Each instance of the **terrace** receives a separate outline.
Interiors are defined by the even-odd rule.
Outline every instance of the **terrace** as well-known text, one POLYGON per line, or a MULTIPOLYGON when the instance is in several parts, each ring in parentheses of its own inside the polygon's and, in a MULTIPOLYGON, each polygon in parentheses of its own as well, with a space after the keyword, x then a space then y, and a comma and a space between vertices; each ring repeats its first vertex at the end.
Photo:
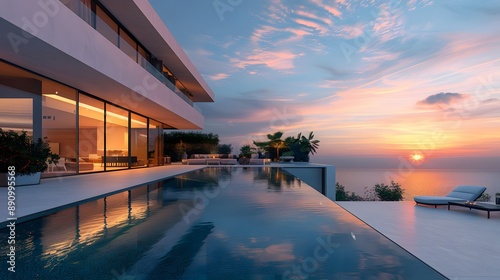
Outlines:
MULTIPOLYGON (((500 224, 500 215, 492 212, 491 219, 486 219, 486 212, 470 210, 463 208, 454 208, 449 212, 446 207, 438 208, 417 206, 411 201, 403 202, 338 202, 339 205, 394 242, 450 279, 498 279, 500 275, 500 246, 498 242, 498 231, 500 224)), ((21 217, 45 215, 70 205, 115 193, 154 181, 203 168, 206 166, 171 165, 162 167, 143 169, 129 170, 126 174, 121 172, 111 172, 104 174, 90 174, 72 177, 44 179, 40 185, 20 187, 16 189, 16 198, 17 204, 16 215, 21 222, 21 217)), ((7 190, 3 187, 0 191, 0 201, 7 201, 7 190)), ((0 222, 6 222, 4 216, 0 222)))

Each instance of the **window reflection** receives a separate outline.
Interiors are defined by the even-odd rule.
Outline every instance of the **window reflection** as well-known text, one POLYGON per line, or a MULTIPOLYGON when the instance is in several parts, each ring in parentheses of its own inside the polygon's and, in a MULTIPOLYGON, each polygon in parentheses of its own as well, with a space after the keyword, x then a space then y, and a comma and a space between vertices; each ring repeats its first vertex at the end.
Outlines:
POLYGON ((79 155, 78 160, 73 164, 78 164, 79 169, 79 173, 97 171, 103 171, 104 167, 102 162, 102 158, 104 155, 104 102, 95 99, 83 94, 80 94, 79 103, 79 155))
POLYGON ((0 127, 4 130, 13 130, 19 132, 23 131, 27 131, 30 136, 32 133, 33 127, 33 103, 32 99, 28 98, 2 98, 0 104, 0 127))
POLYGON ((162 124, 154 120, 150 120, 149 129, 148 152, 148 165, 150 166, 163 165, 163 129, 162 124))
POLYGON ((76 136, 76 101, 77 91, 73 89, 51 81, 43 81, 43 88, 42 111, 42 135, 49 143, 51 149, 51 153, 56 154, 60 157, 57 162, 48 162, 48 170, 42 175, 45 177, 73 174, 77 171, 75 163, 77 152, 76 145, 77 141, 76 136))
MULTIPOLYGON (((107 170, 121 169, 128 168, 129 164, 128 118, 128 111, 112 105, 110 104, 106 104, 106 154, 104 160, 105 165, 107 170)), ((133 164, 138 164, 135 161, 133 164)))
POLYGON ((136 114, 131 114, 131 133, 130 137, 131 147, 131 157, 132 167, 142 167, 147 166, 148 159, 147 155, 148 149, 147 135, 148 137, 147 120, 145 117, 140 116, 136 114))

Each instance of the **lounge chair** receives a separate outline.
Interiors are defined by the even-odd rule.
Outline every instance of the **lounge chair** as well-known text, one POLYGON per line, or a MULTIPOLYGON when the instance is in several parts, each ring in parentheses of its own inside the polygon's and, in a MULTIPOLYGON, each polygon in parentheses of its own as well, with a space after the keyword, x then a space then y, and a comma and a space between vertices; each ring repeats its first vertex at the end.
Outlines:
POLYGON ((474 201, 481 196, 486 189, 485 187, 475 186, 458 186, 451 192, 445 196, 418 196, 414 197, 414 201, 418 204, 433 205, 437 208, 437 205, 448 205, 448 202, 459 202, 474 201))

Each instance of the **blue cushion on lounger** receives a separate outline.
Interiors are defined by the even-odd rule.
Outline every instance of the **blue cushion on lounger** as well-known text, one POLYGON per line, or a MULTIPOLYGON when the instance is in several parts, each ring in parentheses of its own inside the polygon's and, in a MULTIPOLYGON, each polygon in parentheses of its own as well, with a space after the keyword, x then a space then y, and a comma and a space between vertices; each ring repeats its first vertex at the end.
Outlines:
POLYGON ((475 186, 458 186, 451 192, 446 196, 418 196, 414 197, 414 201, 418 204, 435 205, 447 205, 451 201, 457 202, 474 201, 481 196, 486 189, 485 187, 475 186))

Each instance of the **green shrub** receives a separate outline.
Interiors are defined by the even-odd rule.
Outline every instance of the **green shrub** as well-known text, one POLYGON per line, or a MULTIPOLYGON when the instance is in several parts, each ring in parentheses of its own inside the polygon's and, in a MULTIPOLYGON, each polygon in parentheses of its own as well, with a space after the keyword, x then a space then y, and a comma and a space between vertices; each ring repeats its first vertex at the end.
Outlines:
POLYGON ((360 201, 365 200, 360 196, 356 195, 355 192, 350 192, 345 190, 345 187, 337 182, 336 185, 336 201, 360 201))
POLYGON ((15 166, 16 174, 21 175, 28 175, 40 172, 44 172, 47 168, 46 162, 50 154, 50 145, 44 140, 40 139, 36 140, 25 131, 18 133, 12 130, 2 130, 0 127, 0 173, 6 173, 9 166, 15 166))
POLYGON ((367 190, 368 195, 367 200, 393 201, 403 201, 403 196, 404 190, 399 183, 392 181, 389 186, 383 183, 378 183, 371 189, 367 190))
POLYGON ((193 154, 206 154, 217 153, 219 142, 218 134, 195 132, 172 131, 172 132, 164 134, 164 150, 163 152, 165 156, 170 156, 172 161, 181 161, 185 153, 189 157, 193 154))
POLYGON ((233 149, 234 148, 230 145, 232 144, 219 144, 217 150, 218 148, 218 153, 221 154, 231 154, 233 149))
MULTIPOLYGON (((248 158, 248 159, 252 157, 252 154, 255 154, 255 148, 251 147, 249 146, 251 145, 242 145, 244 146, 240 147, 240 152, 239 157, 243 157, 248 158)), ((248 160, 248 162, 247 165, 249 162, 248 160)))

